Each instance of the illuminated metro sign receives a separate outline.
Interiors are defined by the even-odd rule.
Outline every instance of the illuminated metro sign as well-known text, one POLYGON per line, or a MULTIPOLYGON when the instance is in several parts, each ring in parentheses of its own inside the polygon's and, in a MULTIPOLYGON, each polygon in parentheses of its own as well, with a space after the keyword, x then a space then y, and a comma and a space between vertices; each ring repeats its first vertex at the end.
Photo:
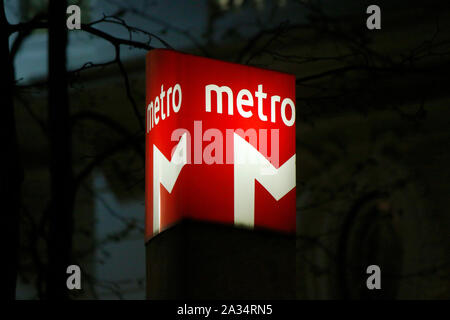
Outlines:
POLYGON ((146 72, 146 240, 185 218, 235 225, 250 228, 265 228, 286 232, 295 232, 296 220, 295 79, 293 75, 199 57, 168 50, 158 49, 147 53, 146 72))

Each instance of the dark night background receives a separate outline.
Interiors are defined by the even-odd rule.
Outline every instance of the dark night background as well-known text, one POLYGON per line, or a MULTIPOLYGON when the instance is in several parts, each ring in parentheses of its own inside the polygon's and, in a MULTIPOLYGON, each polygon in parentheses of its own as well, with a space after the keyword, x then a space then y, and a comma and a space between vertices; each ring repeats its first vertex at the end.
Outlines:
MULTIPOLYGON (((108 0, 0 0, 0 30, 1 70, 3 78, 0 126, 2 143, 0 174, 4 289, 2 295, 10 299, 145 299, 146 263, 144 240, 144 167, 145 55, 148 50, 167 47, 194 54, 296 74, 297 178, 297 228, 295 256, 295 297, 299 299, 450 299, 450 107, 450 6, 447 1, 231 0, 136 0, 130 1, 108 0), (70 292, 65 288, 66 266, 77 263, 82 269, 82 290, 70 292), (382 271, 382 290, 370 294, 365 285, 367 265, 378 264, 382 271), (81 6, 83 30, 68 31, 66 27, 66 7, 74 3, 81 6), (368 30, 366 9, 371 3, 381 7, 382 30, 368 30)), ((265 270, 269 278, 272 270, 268 264, 265 270)))

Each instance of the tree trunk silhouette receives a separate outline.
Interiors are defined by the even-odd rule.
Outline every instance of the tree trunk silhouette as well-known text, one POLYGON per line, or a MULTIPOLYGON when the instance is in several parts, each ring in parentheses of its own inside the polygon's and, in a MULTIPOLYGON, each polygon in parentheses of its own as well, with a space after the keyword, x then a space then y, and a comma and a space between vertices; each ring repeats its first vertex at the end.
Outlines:
POLYGON ((2 300, 7 299, 15 299, 16 282, 18 267, 19 231, 19 227, 21 203, 21 187, 23 179, 23 170, 19 153, 16 126, 13 96, 14 75, 12 58, 9 49, 9 25, 6 18, 4 5, 4 1, 0 0, 0 50, 2 58, 2 76, 4 81, 0 88, 0 94, 2 101, 1 105, 0 126, 0 136, 2 140, 2 153, 0 159, 0 201, 2 208, 1 212, 2 226, 2 241, 1 245, 3 249, 2 264, 6 269, 2 274, 6 282, 6 286, 2 291, 2 300))
POLYGON ((72 139, 70 121, 70 115, 68 95, 68 80, 66 66, 67 30, 66 25, 66 14, 67 2, 60 0, 50 0, 49 5, 49 44, 48 51, 49 73, 48 86, 49 92, 48 103, 48 122, 50 146, 51 204, 48 214, 50 219, 48 245, 47 296, 50 299, 68 299, 68 293, 66 285, 66 270, 71 260, 73 226, 74 182, 72 168, 72 139))

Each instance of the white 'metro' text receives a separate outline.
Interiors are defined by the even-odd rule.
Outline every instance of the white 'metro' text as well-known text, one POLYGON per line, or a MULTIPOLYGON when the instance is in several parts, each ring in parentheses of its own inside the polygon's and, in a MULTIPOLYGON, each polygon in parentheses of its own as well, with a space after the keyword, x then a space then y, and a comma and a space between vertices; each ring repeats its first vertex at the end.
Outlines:
MULTIPOLYGON (((227 97, 228 107, 228 115, 234 115, 234 97, 232 89, 227 86, 222 86, 220 87, 214 84, 205 85, 205 112, 212 112, 211 98, 213 90, 216 93, 217 99, 216 107, 217 113, 222 114, 223 110, 223 101, 224 93, 227 97)), ((270 121, 275 124, 276 120, 276 111, 277 103, 281 103, 280 113, 283 123, 287 126, 292 126, 295 122, 295 103, 289 98, 285 98, 281 101, 281 97, 277 95, 270 96, 270 121), (288 105, 291 111, 289 120, 287 117, 286 109, 288 105)), ((239 115, 245 118, 249 118, 253 116, 254 99, 252 93, 246 89, 241 89, 236 96, 236 107, 239 115)), ((263 85, 259 84, 257 89, 254 94, 257 100, 257 112, 258 116, 261 121, 268 121, 268 113, 264 111, 263 104, 263 100, 267 98, 267 93, 263 92, 263 85)))
MULTIPOLYGON (((239 115, 244 118, 250 118, 256 114, 261 121, 269 121, 275 124, 279 117, 286 126, 292 126, 295 122, 295 103, 289 98, 282 98, 278 95, 273 95, 269 98, 267 93, 263 92, 263 85, 259 84, 253 95, 251 91, 247 89, 241 89, 237 94, 235 100, 233 90, 227 86, 219 86, 215 84, 209 84, 205 86, 205 112, 213 112, 213 107, 219 115, 224 113, 224 106, 226 101, 228 115, 234 115, 235 106, 239 115), (263 102, 266 99, 270 100, 270 109, 265 111, 263 102), (215 100, 215 106, 211 103, 215 100), (290 112, 286 112, 289 107, 290 112), (257 108, 254 111, 255 104, 257 108)), ((158 123, 170 117, 171 113, 178 113, 182 105, 182 90, 180 84, 176 84, 164 91, 164 85, 161 85, 161 92, 147 105, 147 133, 153 129, 158 123)))
POLYGON ((181 107, 182 101, 182 93, 181 86, 176 83, 174 87, 169 87, 167 91, 164 91, 164 87, 165 86, 161 85, 161 93, 157 95, 155 99, 148 104, 147 109, 147 133, 156 125, 159 123, 160 119, 164 120, 170 116, 170 110, 172 109, 174 113, 178 113, 181 107), (164 100, 167 102, 164 105, 164 100))

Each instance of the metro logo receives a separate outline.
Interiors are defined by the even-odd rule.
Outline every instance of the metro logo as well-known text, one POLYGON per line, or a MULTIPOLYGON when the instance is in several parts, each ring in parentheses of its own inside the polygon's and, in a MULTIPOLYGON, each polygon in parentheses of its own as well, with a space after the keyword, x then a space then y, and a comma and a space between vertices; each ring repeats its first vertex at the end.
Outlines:
POLYGON ((147 120, 146 153, 146 240, 184 218, 203 220, 252 228, 267 228, 287 232, 295 232, 295 170, 295 79, 292 75, 198 57, 167 50, 153 50, 147 55, 146 114, 147 120))
POLYGON ((285 163, 281 167, 277 169, 262 155, 250 144, 238 135, 234 134, 234 224, 241 225, 252 227, 254 226, 255 179, 261 183, 264 188, 278 201, 291 190, 296 186, 295 169, 295 154, 285 163))
POLYGON ((160 119, 158 113, 159 111, 161 115, 161 120, 165 120, 165 118, 170 116, 170 111, 172 107, 174 113, 178 112, 181 106, 182 101, 181 88, 179 84, 175 84, 174 88, 170 87, 166 92, 163 85, 161 87, 161 92, 159 96, 156 96, 155 100, 149 103, 147 109, 147 133, 156 125, 157 125, 160 119), (166 108, 164 108, 164 97, 166 97, 166 108), (173 93, 171 96, 172 90, 173 89, 173 93))
MULTIPOLYGON (((209 85, 205 86, 205 108, 206 112, 211 112, 211 106, 212 92, 215 92, 217 99, 217 113, 221 114, 223 110, 223 101, 225 95, 227 97, 228 109, 228 115, 234 115, 233 100, 233 92, 229 87, 225 86, 220 87, 214 84, 209 85)), ((246 89, 242 89, 237 93, 236 104, 237 110, 242 117, 249 118, 253 116, 251 109, 254 105, 254 101, 252 93, 246 89), (243 106, 249 107, 248 110, 244 110, 243 106)), ((295 121, 295 104, 290 98, 284 98, 281 104, 281 117, 285 125, 292 126, 295 121), (286 106, 290 105, 290 117, 288 121, 286 114, 286 106)), ((267 98, 267 93, 263 92, 263 85, 259 83, 258 89, 255 93, 255 97, 257 97, 257 114, 261 121, 268 121, 268 117, 264 113, 263 104, 263 100, 267 98)), ((280 102, 280 96, 276 95, 270 97, 270 121, 275 123, 276 115, 275 113, 277 102, 280 102)))
POLYGON ((153 232, 158 234, 160 227, 160 218, 161 214, 160 197, 160 183, 167 189, 169 193, 171 192, 183 166, 187 163, 187 144, 186 133, 181 138, 170 161, 163 155, 155 145, 153 147, 153 232))

